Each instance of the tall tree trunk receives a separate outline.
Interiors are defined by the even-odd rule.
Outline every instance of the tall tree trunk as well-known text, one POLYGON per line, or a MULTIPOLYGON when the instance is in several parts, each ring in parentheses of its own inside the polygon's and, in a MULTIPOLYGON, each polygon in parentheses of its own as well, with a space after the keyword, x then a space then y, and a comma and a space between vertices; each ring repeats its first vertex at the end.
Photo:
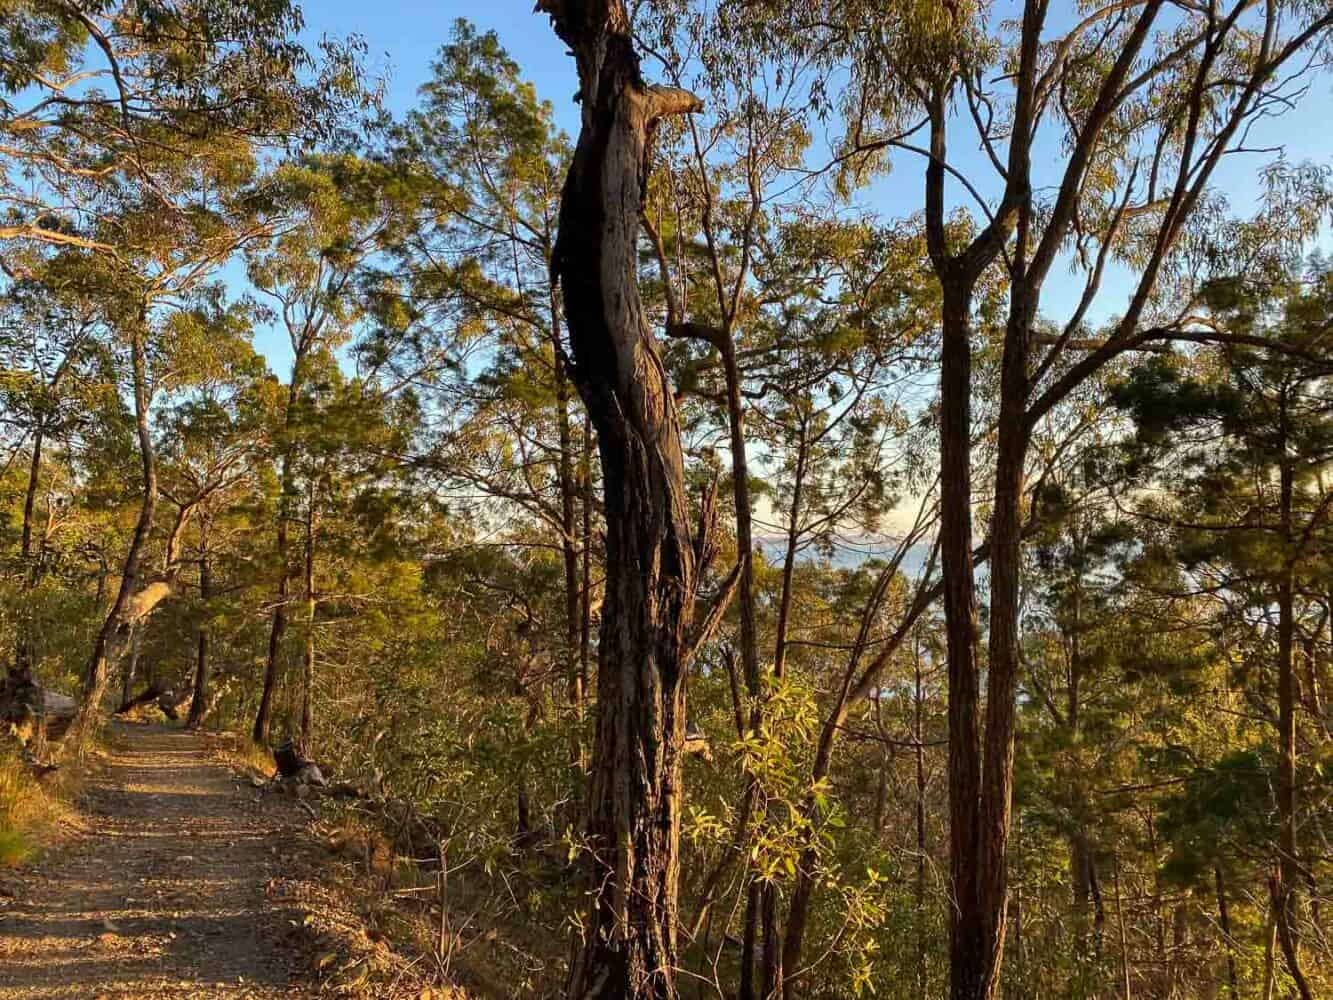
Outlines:
POLYGON ((1129 951, 1121 887, 1119 859, 1117 857, 1113 874, 1116 911, 1121 962, 1122 1000, 1131 1000, 1131 978, 1129 956, 1129 951))
POLYGON ((288 563, 289 535, 288 530, 295 484, 295 443, 290 439, 297 424, 296 410, 304 367, 304 353, 298 350, 293 366, 284 420, 284 437, 281 461, 280 488, 276 530, 276 552, 278 583, 268 644, 260 701, 252 729, 252 740, 261 745, 269 742, 278 667, 282 643, 287 628, 291 581, 288 563))
POLYGON ((977 658, 977 614, 972 560, 971 457, 971 399, 970 288, 946 284, 944 294, 940 392, 941 504, 940 551, 943 574, 948 669, 950 876, 956 905, 950 907, 950 948, 951 996, 956 1000, 982 1000, 989 997, 994 974, 993 933, 979 899, 978 847, 981 823, 980 796, 981 779, 980 698, 977 658))
POLYGON ((126 612, 138 590, 143 555, 152 526, 158 500, 157 467, 149 420, 150 397, 147 378, 146 346, 146 318, 142 312, 131 338, 131 347, 136 428, 142 472, 142 498, 139 516, 125 558, 116 597, 98 633, 85 675, 80 707, 65 742, 76 751, 90 734, 98 718, 110 671, 118 661, 133 623, 125 620, 126 612))
POLYGON ((1296 889, 1301 877, 1296 841, 1295 816, 1296 757, 1295 724, 1296 692, 1294 654, 1294 631, 1295 553, 1290 550, 1294 542, 1293 519, 1294 469, 1287 451, 1287 412, 1285 389, 1279 407, 1281 454, 1279 476, 1281 529, 1284 549, 1278 584, 1278 733, 1279 753, 1277 789, 1279 827, 1277 873, 1272 885, 1273 904, 1279 944, 1290 975, 1302 1000, 1312 1000, 1313 995, 1299 962, 1299 937, 1296 926, 1296 889))
MULTIPOLYGON (((779 680, 786 675, 787 640, 794 589, 793 585, 795 565, 801 532, 802 505, 808 469, 810 442, 810 429, 806 418, 801 416, 791 504, 789 513, 774 644, 773 676, 779 680)), ((761 900, 762 933, 763 939, 761 989, 763 1000, 790 999, 795 994, 796 983, 787 973, 795 969, 800 947, 792 949, 791 944, 799 941, 802 932, 789 926, 785 935, 780 933, 776 883, 771 880, 764 884, 761 900)), ((789 914, 789 925, 792 917, 803 925, 810 889, 797 886, 789 914)))
MULTIPOLYGON (((978 822, 970 871, 965 880, 969 893, 957 911, 958 928, 953 987, 954 1000, 987 1000, 998 992, 1004 944, 1008 895, 1007 858, 1012 802, 1018 648, 1019 577, 1023 475, 1029 437, 1025 414, 1028 393, 1027 354, 1033 304, 1022 300, 1024 288, 1017 280, 1011 293, 1011 313, 1001 363, 1001 396, 990 539, 990 606, 984 738, 978 822)), ((1020 227, 1019 247, 1015 252, 1014 273, 1021 274, 1024 243, 1020 227)))
MULTIPOLYGON (((39 562, 34 556, 32 545, 36 498, 39 486, 43 452, 45 426, 43 421, 39 420, 34 432, 28 479, 25 491, 21 536, 20 554, 23 571, 22 589, 26 594, 35 588, 39 577, 39 562)), ((30 677, 35 659, 32 620, 28 602, 24 602, 25 606, 20 609, 20 620, 15 642, 14 672, 21 677, 30 677)))
POLYGON ((576 777, 573 792, 575 802, 582 798, 585 755, 581 737, 581 725, 585 709, 584 672, 582 668, 582 587, 580 577, 579 529, 577 508, 579 488, 574 472, 574 449, 569 412, 571 393, 561 357, 561 348, 558 324, 558 296, 552 292, 551 299, 553 357, 559 454, 558 469, 561 506, 562 551, 564 576, 565 620, 565 666, 568 703, 575 723, 570 729, 570 763, 576 777))
POLYGON ((575 998, 675 998, 680 770, 685 728, 685 674, 691 652, 696 556, 692 545, 678 422, 671 387, 643 315, 637 287, 637 241, 650 127, 661 117, 699 110, 698 98, 681 91, 644 85, 623 0, 540 0, 578 64, 582 126, 563 194, 553 270, 561 285, 574 365, 571 374, 598 434, 606 516, 606 580, 598 663, 598 712, 587 813, 591 899, 584 940, 572 968, 569 995, 575 998))
POLYGON ((799 432, 797 462, 794 475, 792 500, 788 520, 788 527, 776 629, 773 674, 780 679, 784 674, 787 649, 787 637, 793 593, 793 578, 799 540, 801 511, 810 444, 808 423, 803 415, 799 432))
POLYGON ((208 603, 212 595, 211 555, 209 547, 209 517, 201 507, 198 518, 200 534, 200 558, 199 579, 202 618, 198 628, 196 665, 191 703, 186 722, 186 729, 198 729, 202 727, 209 707, 209 659, 210 629, 208 621, 210 613, 208 603))
POLYGON ((749 879, 745 886, 746 899, 742 931, 741 962, 737 1000, 754 1000, 756 993, 755 971, 760 929, 761 886, 757 880, 749 879))
POLYGON ((1223 871, 1220 865, 1214 865, 1216 899, 1218 908, 1219 926, 1222 933, 1227 966, 1229 990, 1232 1000, 1239 1000, 1239 993, 1233 936, 1223 871))
POLYGON ((1023 7, 1004 193, 997 211, 961 254, 950 253, 946 236, 946 135, 952 79, 934 88, 929 97, 930 155, 926 168, 926 233, 929 256, 942 284, 941 451, 941 535, 949 664, 951 873, 956 904, 951 910, 951 997, 955 1000, 991 1000, 998 992, 1004 946, 1007 900, 1007 856, 1012 798, 1018 656, 1019 567, 1023 473, 1033 423, 1060 397, 1046 393, 1043 407, 1029 405, 1029 353, 1042 284, 1073 225, 1086 174, 1104 126, 1125 98, 1123 86, 1163 4, 1145 3, 1100 86, 1072 149, 1055 199, 1043 216, 1040 234, 1032 195, 1031 146, 1042 111, 1038 80, 1048 4, 1029 1, 1023 7), (971 544, 970 433, 970 312, 974 284, 1012 239, 1006 258, 1009 282, 1009 313, 1001 361, 997 451, 990 532, 989 627, 984 731, 979 728, 980 705, 976 637, 975 583, 968 553, 971 544))
POLYGON ((1276 904, 1270 900, 1264 938, 1265 942, 1262 1000, 1273 1000, 1276 981, 1275 970, 1275 952, 1277 935, 1276 904))
MULTIPOLYGON (((1070 776, 1074 803, 1073 828, 1069 837, 1072 897, 1074 906, 1074 943, 1079 955, 1083 956, 1090 925, 1097 935, 1094 945, 1099 952, 1101 944, 1100 934, 1105 917, 1097 882, 1095 853, 1092 846, 1088 822, 1089 800, 1080 771, 1076 767, 1070 776)), ((1084 540, 1079 526, 1075 524, 1071 530, 1073 538, 1074 575, 1071 598, 1071 621, 1068 633, 1068 657, 1065 723, 1070 745, 1077 752, 1081 742, 1081 698, 1084 667, 1081 642, 1084 571, 1084 540)))
MULTIPOLYGON (((749 726, 752 731, 758 729, 761 721, 762 680, 760 676, 753 576, 753 556, 754 548, 742 384, 732 330, 728 327, 719 331, 716 344, 722 361, 726 385, 737 552, 740 565, 740 579, 737 597, 740 623, 740 652, 746 692, 751 704, 749 726)), ((752 1000, 755 994, 753 972, 761 907, 761 887, 752 880, 746 886, 746 908, 743 929, 739 1000, 752 1000)), ((747 779, 742 809, 747 815, 752 811, 757 790, 753 779, 747 779)), ((763 906, 764 920, 770 918, 770 907, 763 906)), ((764 975, 764 983, 771 983, 770 976, 764 975)), ((765 950, 765 965, 771 960, 765 950)), ((765 987, 764 998, 770 995, 765 987)), ((765 933, 766 949, 769 938, 765 933)))
MULTIPOLYGON (((34 590, 43 576, 45 541, 41 548, 34 552, 33 541, 36 501, 39 489, 46 437, 49 408, 55 406, 60 385, 80 353, 77 345, 71 347, 62 358, 45 389, 42 412, 38 415, 33 434, 32 452, 30 457, 28 480, 25 488, 20 549, 22 572, 22 590, 26 594, 34 590)), ((29 677, 35 664, 35 640, 30 612, 26 605, 21 611, 21 618, 17 632, 13 668, 20 677, 29 677)))
POLYGON ((133 697, 133 686, 138 673, 138 667, 142 636, 140 627, 131 626, 129 643, 130 649, 130 654, 122 671, 121 698, 121 706, 128 705, 133 697))
POLYGON ((584 421, 580 476, 581 481, 581 564, 579 660, 579 688, 584 694, 585 702, 589 684, 591 647, 593 514, 595 499, 592 470, 593 435, 591 421, 584 421))
POLYGON ((288 495, 292 477, 290 471, 291 457, 285 454, 282 461, 282 499, 280 500, 276 538, 276 555, 279 577, 269 637, 260 701, 252 731, 252 739, 258 744, 266 744, 270 737, 272 705, 276 687, 278 665, 282 642, 287 626, 290 589, 290 575, 287 568, 288 554, 288 495))
POLYGON ((317 604, 315 584, 316 536, 318 524, 315 483, 312 475, 308 491, 305 524, 304 584, 305 616, 301 703, 299 732, 303 751, 308 755, 313 753, 313 708, 315 661, 315 627, 317 604))
POLYGON ((917 994, 920 1000, 925 1000, 927 993, 927 946, 925 916, 925 901, 927 852, 926 807, 925 797, 926 789, 924 730, 924 695, 920 634, 918 630, 914 635, 913 731, 915 764, 915 802, 916 866, 914 888, 916 935, 916 966, 917 994))

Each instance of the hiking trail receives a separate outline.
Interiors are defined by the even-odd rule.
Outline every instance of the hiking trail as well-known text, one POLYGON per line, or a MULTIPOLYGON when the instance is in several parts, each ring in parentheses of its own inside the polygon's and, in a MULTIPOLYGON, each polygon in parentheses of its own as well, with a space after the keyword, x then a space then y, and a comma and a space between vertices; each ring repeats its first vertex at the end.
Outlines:
POLYGON ((300 842, 304 816, 292 801, 261 795, 214 756, 208 737, 167 727, 112 723, 107 757, 87 775, 82 802, 87 827, 20 876, 12 898, 0 897, 0 1000, 128 1000, 309 997, 315 992, 299 981, 302 963, 298 928, 303 915, 273 891, 281 876, 288 874, 289 846, 300 842))

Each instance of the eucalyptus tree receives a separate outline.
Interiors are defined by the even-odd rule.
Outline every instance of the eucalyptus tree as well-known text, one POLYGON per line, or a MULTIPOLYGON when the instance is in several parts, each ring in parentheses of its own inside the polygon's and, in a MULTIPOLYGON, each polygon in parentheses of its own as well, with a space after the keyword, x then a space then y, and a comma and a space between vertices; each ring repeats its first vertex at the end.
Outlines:
MULTIPOLYGON (((922 264, 924 247, 910 230, 868 219, 817 148, 828 68, 799 46, 785 48, 730 24, 726 9, 701 10, 688 4, 665 4, 640 16, 636 27, 660 70, 677 84, 691 79, 705 100, 707 110, 659 130, 656 143, 665 167, 651 180, 642 215, 655 311, 669 336, 679 341, 668 353, 691 437, 726 448, 738 563, 738 679, 734 708, 744 741, 760 731, 769 686, 785 674, 790 632, 812 627, 794 611, 797 565, 813 552, 828 557, 842 536, 878 533, 880 516, 892 505, 924 438, 912 423, 914 377, 922 366, 908 360, 928 331, 930 288, 922 264), (767 556, 781 565, 781 579, 770 597, 759 585, 757 531, 771 535, 767 556)), ((771 873, 747 882, 740 965, 740 996, 771 995, 781 989, 781 882, 768 860, 750 856, 747 868, 771 873)), ((693 927, 709 918, 725 872, 764 825, 760 790, 751 774, 734 818, 735 842, 708 871, 693 927)))
POLYGON ((570 984, 571 995, 591 997, 675 997, 680 769, 684 747, 686 671, 700 644, 715 629, 736 582, 733 571, 698 624, 693 615, 709 547, 706 533, 692 533, 676 407, 655 337, 648 328, 638 289, 638 236, 649 131, 658 121, 699 110, 700 100, 688 91, 643 82, 627 9, 622 0, 543 0, 538 9, 551 16, 557 34, 571 47, 578 71, 582 126, 562 195, 552 270, 559 281, 571 347, 572 376, 598 435, 606 519, 606 592, 598 651, 597 720, 588 803, 590 909, 570 984))
POLYGON ((574 411, 559 291, 551 270, 561 187, 571 154, 569 139, 555 126, 551 104, 541 100, 495 37, 460 21, 433 66, 434 77, 421 88, 421 106, 409 113, 398 134, 394 154, 427 185, 421 222, 396 248, 406 295, 425 320, 451 328, 459 373, 440 388, 436 449, 430 461, 460 504, 477 495, 489 501, 478 515, 500 526, 508 512, 539 530, 509 533, 559 547, 563 573, 563 619, 560 629, 565 698, 573 718, 570 753, 578 796, 586 756, 578 726, 587 698, 592 588, 589 431, 574 411))
MULTIPOLYGON (((881 582, 887 588, 908 549, 923 539, 927 524, 886 525, 886 518, 905 486, 929 493, 922 454, 932 441, 921 423, 927 395, 919 390, 924 367, 913 360, 930 334, 931 293, 922 264, 924 246, 910 232, 858 222, 822 222, 793 206, 782 213, 774 207, 757 240, 742 302, 745 310, 730 347, 716 330, 710 335, 723 364, 698 354, 684 363, 681 382, 698 401, 690 408, 694 428, 709 416, 727 429, 730 447, 743 453, 732 464, 738 558, 751 540, 752 519, 769 532, 766 558, 776 566, 755 589, 754 655, 770 676, 751 676, 743 663, 747 635, 742 605, 740 641, 745 703, 735 705, 737 715, 749 715, 738 737, 751 740, 762 730, 762 708, 771 686, 784 684, 791 665, 825 691, 826 721, 835 732, 874 684, 839 693, 824 650, 805 650, 803 642, 824 616, 802 606, 803 583, 797 576, 808 562, 880 547, 893 548, 903 534, 909 539, 881 582), (751 512, 751 492, 762 498, 762 513, 751 512)), ((742 942, 741 993, 769 996, 782 989, 783 894, 782 875, 771 873, 749 886, 742 942), (763 924, 762 972, 753 983, 749 972, 759 952, 754 941, 757 925, 763 924)), ((780 811, 750 775, 738 818, 737 855, 751 854, 744 841, 780 811)), ((786 926, 803 924, 810 894, 792 891, 786 926)), ((811 790, 826 780, 831 758, 827 754, 809 776, 811 790)), ((814 853, 797 882, 814 877, 814 853)), ((751 856, 751 867, 769 870, 768 858, 751 856)), ((706 324, 692 321, 690 337, 698 340, 706 324)), ((709 897, 722 873, 721 866, 709 878, 709 897)), ((713 900, 700 901, 701 916, 713 900)))
POLYGON ((292 569, 289 536, 299 502, 296 473, 305 432, 317 430, 315 415, 305 412, 312 374, 343 348, 371 354, 376 365, 389 364, 396 347, 393 338, 403 332, 384 319, 382 299, 393 291, 379 285, 375 264, 410 223, 416 208, 416 186, 393 165, 350 153, 330 152, 307 155, 279 165, 263 189, 280 221, 269 239, 249 243, 246 255, 248 277, 267 318, 274 320, 287 337, 293 359, 275 445, 280 480, 276 519, 276 588, 262 688, 251 734, 256 742, 268 741, 283 643, 290 615, 292 569))
MULTIPOLYGON (((339 564, 351 563, 353 568, 390 561, 395 553, 383 537, 397 519, 410 515, 413 503, 403 479, 420 417, 419 403, 412 396, 387 394, 379 383, 344 374, 331 355, 317 355, 302 400, 300 439, 293 472, 301 499, 299 510, 302 535, 302 672, 289 729, 311 753, 316 726, 315 701, 317 641, 321 609, 349 624, 362 614, 361 600, 349 586, 340 591, 333 585, 353 572, 340 572, 339 564)), ((336 663, 330 663, 329 678, 336 685, 336 663)))
POLYGON ((1315 268, 1305 282, 1290 279, 1275 286, 1252 278, 1222 279, 1206 286, 1203 305, 1232 336, 1245 341, 1196 358, 1166 356, 1138 369, 1122 390, 1120 401, 1134 416, 1138 432, 1133 460, 1170 490, 1162 499, 1141 501, 1143 516, 1169 523, 1185 576, 1182 587, 1234 594, 1233 607, 1269 618, 1265 648, 1272 648, 1274 691, 1261 694, 1276 697, 1275 791, 1277 826, 1271 896, 1278 939, 1291 979, 1303 999, 1317 994, 1300 963, 1296 897, 1313 870, 1298 842, 1298 712, 1320 703, 1311 650, 1303 682, 1297 649, 1302 621, 1323 611, 1328 549, 1327 514, 1333 498, 1324 480, 1333 449, 1333 417, 1325 390, 1330 368, 1330 287, 1328 271, 1315 268))
POLYGON ((30 674, 37 654, 32 630, 32 608, 25 597, 38 586, 47 567, 47 555, 56 526, 48 505, 45 527, 38 526, 38 504, 50 451, 71 440, 80 425, 95 417, 101 406, 95 401, 93 385, 104 384, 108 355, 97 335, 99 326, 94 303, 31 276, 13 281, 4 302, 4 331, 1 349, 3 380, 0 384, 6 416, 5 439, 12 447, 10 462, 28 452, 16 568, 21 581, 16 596, 15 644, 12 668, 21 674, 30 674))
POLYGON ((1317 6, 1239 3, 1205 8, 1159 0, 1100 8, 1066 26, 1043 0, 1028 1, 1016 22, 993 29, 988 6, 979 4, 919 5, 852 1, 799 10, 763 4, 780 20, 784 36, 820 47, 855 66, 845 105, 853 112, 847 138, 849 161, 865 167, 895 150, 925 159, 925 220, 931 258, 941 284, 941 554, 949 640, 952 877, 958 904, 953 923, 952 996, 991 997, 998 988, 1008 901, 1006 866, 1012 792, 1022 498, 1033 430, 1072 390, 1119 355, 1167 339, 1218 336, 1191 323, 1185 248, 1207 213, 1211 180, 1221 159, 1244 145, 1247 124, 1291 105, 1310 60, 1319 60, 1333 15, 1317 6), (975 284, 990 268, 999 267, 1009 290, 1007 328, 997 344, 999 406, 989 542, 990 568, 986 700, 983 714, 973 558, 973 356, 979 345, 972 329, 975 284), (1078 303, 1046 345, 1037 329, 1042 293, 1053 266, 1072 252, 1084 285, 1078 303), (1108 267, 1121 259, 1135 264, 1129 302, 1104 338, 1087 338, 1083 329, 1108 267), (979 204, 973 234, 958 243, 947 238, 950 182, 979 204), (950 157, 950 134, 972 131, 989 177, 969 176, 950 157), (997 64, 1008 67, 998 87, 984 82, 997 64), (1057 134, 1060 152, 1045 152, 1057 134))
MULTIPOLYGON (((234 311, 229 317, 215 317, 209 325, 210 355, 201 359, 189 389, 165 401, 157 420, 161 463, 160 492, 176 509, 174 523, 183 535, 193 523, 192 553, 187 558, 197 566, 198 595, 195 660, 186 726, 200 728, 215 703, 216 673, 211 658, 216 598, 245 584, 244 575, 236 570, 235 535, 240 534, 238 510, 252 504, 261 485, 271 414, 276 407, 276 388, 263 362, 249 342, 248 316, 234 311)), ((131 665, 125 667, 126 687, 131 679, 131 665)))
POLYGON ((146 8, 135 2, 67 2, 55 4, 22 0, 0 13, 0 136, 0 202, 8 211, 0 236, 7 267, 23 265, 16 248, 37 245, 79 248, 114 257, 127 247, 107 225, 128 190, 165 213, 188 211, 195 198, 178 184, 181 169, 226 148, 232 154, 249 145, 304 137, 343 138, 354 115, 369 108, 359 66, 360 43, 326 39, 318 61, 296 39, 305 24, 300 8, 289 2, 165 2, 146 8))
POLYGON ((58 247, 68 266, 86 268, 85 280, 105 302, 109 325, 128 346, 142 467, 143 499, 138 523, 126 554, 119 589, 90 656, 75 743, 95 717, 108 672, 133 624, 155 606, 163 588, 139 589, 140 564, 156 508, 156 466, 150 431, 149 332, 167 329, 163 314, 188 297, 234 252, 257 234, 262 205, 243 192, 256 169, 256 147, 277 140, 337 132, 365 101, 353 47, 330 42, 322 67, 292 37, 302 24, 299 10, 287 4, 164 4, 149 14, 134 4, 21 4, 5 10, 2 31, 16 44, 6 48, 0 126, 6 139, 0 197, 11 211, 0 236, 5 242, 7 268, 12 274, 19 248, 58 247))

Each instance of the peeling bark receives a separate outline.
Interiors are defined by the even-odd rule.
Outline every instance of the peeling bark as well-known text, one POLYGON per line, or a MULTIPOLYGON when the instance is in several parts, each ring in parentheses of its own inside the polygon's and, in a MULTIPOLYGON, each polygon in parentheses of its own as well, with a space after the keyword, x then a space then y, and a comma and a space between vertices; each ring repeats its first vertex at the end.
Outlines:
POLYGON ((551 15, 556 32, 571 48, 578 66, 583 125, 563 193, 553 271, 561 287, 573 359, 571 374, 598 434, 606 515, 606 589, 599 646, 597 723, 588 799, 589 875, 593 889, 583 944, 572 968, 569 996, 579 998, 675 998, 680 772, 685 731, 685 676, 692 645, 690 633, 697 580, 678 424, 673 397, 654 337, 648 330, 637 290, 637 242, 650 129, 662 116, 699 110, 693 95, 643 83, 623 0, 545 0, 537 6, 551 15))

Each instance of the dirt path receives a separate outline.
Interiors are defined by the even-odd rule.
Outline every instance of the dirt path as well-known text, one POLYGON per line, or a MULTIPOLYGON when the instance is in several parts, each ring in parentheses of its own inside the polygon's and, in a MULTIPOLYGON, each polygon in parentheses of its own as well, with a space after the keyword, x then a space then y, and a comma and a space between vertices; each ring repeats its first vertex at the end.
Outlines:
POLYGON ((15 899, 0 899, 0 1000, 72 1000, 247 997, 264 1000, 314 995, 294 981, 299 959, 293 926, 301 916, 265 892, 282 867, 273 845, 290 841, 303 816, 292 803, 269 796, 256 803, 256 793, 210 755, 204 738, 169 728, 117 724, 113 727, 111 755, 87 782, 85 807, 90 828, 25 876, 15 899))

